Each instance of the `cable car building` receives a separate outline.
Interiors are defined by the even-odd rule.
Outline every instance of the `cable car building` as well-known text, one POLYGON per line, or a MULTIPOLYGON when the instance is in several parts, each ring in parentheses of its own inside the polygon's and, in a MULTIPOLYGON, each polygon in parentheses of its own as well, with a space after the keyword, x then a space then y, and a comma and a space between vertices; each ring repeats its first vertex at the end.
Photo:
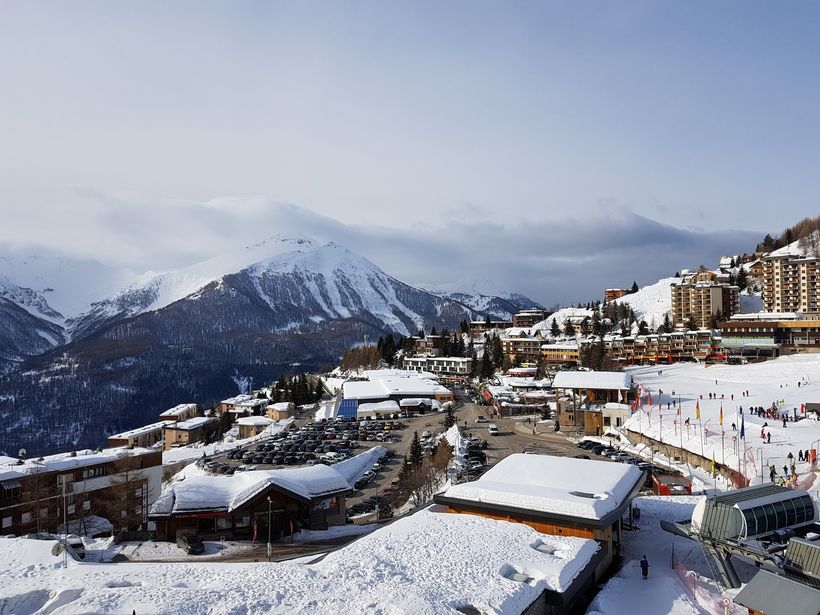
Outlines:
POLYGON ((693 532, 706 539, 721 541, 741 541, 760 538, 779 532, 792 529, 815 522, 817 515, 813 501, 806 491, 788 488, 773 484, 766 484, 745 488, 720 494, 700 501, 693 511, 691 526, 693 532))

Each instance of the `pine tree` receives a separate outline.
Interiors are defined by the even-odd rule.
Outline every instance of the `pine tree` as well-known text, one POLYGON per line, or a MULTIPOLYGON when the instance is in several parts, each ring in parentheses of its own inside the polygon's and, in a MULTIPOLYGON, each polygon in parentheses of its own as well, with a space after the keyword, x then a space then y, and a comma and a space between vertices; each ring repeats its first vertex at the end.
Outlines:
POLYGON ((489 350, 486 343, 482 357, 480 371, 480 378, 483 380, 487 379, 493 376, 494 370, 489 350))
POLYGON ((638 286, 636 281, 633 281, 633 285, 631 286, 630 293, 631 294, 637 293, 639 290, 639 286, 638 286))
POLYGON ((576 332, 575 328, 571 321, 568 318, 565 322, 564 327, 564 334, 567 336, 574 336, 576 332))
POLYGON ((735 283, 741 291, 746 289, 748 285, 747 273, 745 269, 741 266, 735 279, 735 283))
POLYGON ((504 361, 504 352, 502 343, 500 338, 497 334, 493 337, 492 348, 492 359, 493 365, 496 369, 501 366, 504 361))
POLYGON ((586 317, 581 321, 580 326, 580 334, 584 336, 588 335, 590 331, 590 328, 589 317, 586 317))
POLYGON ((557 319, 553 318, 551 322, 550 329, 550 335, 555 338, 559 336, 560 334, 560 329, 557 323, 557 319))
POLYGON ((645 320, 641 320, 639 324, 638 335, 643 335, 641 336, 649 335, 650 331, 648 326, 645 320))
POLYGON ((471 368, 470 377, 474 378, 477 373, 479 368, 478 364, 477 355, 474 344, 472 340, 470 340, 468 348, 467 355, 471 360, 471 368))
POLYGON ((423 458, 423 451, 418 432, 415 431, 411 442, 409 454, 409 464, 414 467, 420 466, 423 458))
POLYGON ((691 331, 695 331, 698 330, 698 327, 694 320, 694 318, 690 317, 687 322, 687 330, 691 331))
POLYGON ((453 406, 454 405, 450 404, 447 409, 444 419, 444 425, 445 429, 448 429, 454 425, 456 420, 454 415, 453 406))
POLYGON ((601 318, 600 314, 597 310, 593 313, 592 320, 592 331, 593 335, 597 336, 601 336, 604 332, 604 327, 601 318))

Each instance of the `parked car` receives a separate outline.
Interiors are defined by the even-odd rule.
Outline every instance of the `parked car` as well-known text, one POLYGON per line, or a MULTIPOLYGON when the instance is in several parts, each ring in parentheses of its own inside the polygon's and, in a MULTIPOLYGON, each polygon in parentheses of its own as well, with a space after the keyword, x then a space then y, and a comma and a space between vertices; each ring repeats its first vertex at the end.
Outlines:
POLYGON ((484 415, 480 415, 475 418, 475 422, 478 423, 487 423, 488 421, 487 417, 484 416, 484 415))
POLYGON ((203 554, 205 549, 203 542, 197 536, 191 535, 181 534, 177 536, 177 546, 190 555, 193 554, 203 554))

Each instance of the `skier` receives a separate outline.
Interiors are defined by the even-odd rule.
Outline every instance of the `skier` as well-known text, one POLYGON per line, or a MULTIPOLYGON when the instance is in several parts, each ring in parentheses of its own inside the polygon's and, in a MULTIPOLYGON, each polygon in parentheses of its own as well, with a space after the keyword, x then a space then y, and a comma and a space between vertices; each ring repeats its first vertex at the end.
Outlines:
POLYGON ((767 443, 770 443, 771 441, 771 432, 768 432, 767 435, 767 443))
POLYGON ((640 564, 642 575, 643 580, 647 580, 648 576, 648 572, 649 564, 645 554, 640 561, 640 564))
POLYGON ((770 469, 770 476, 771 482, 775 483, 776 470, 775 466, 771 464, 770 469))

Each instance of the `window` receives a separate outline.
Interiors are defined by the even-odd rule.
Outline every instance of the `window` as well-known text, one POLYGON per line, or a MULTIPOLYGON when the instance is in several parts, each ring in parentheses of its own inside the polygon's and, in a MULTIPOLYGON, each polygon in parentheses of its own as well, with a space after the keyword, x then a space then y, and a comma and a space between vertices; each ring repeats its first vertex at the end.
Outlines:
POLYGON ((49 513, 48 509, 46 508, 44 508, 39 510, 39 514, 41 518, 47 518, 49 513))
POLYGON ((87 500, 83 502, 83 510, 85 511, 89 511, 90 509, 90 501, 87 500))
POLYGON ((67 509, 68 514, 74 514, 75 512, 75 506, 76 505, 72 504, 68 506, 67 509))
POLYGON ((7 517, 3 517, 2 522, 2 528, 5 529, 11 527, 12 523, 12 518, 13 517, 9 516, 7 517))
POLYGON ((105 475, 105 470, 104 466, 97 466, 90 468, 86 469, 83 474, 84 479, 88 479, 96 477, 105 475))
POLYGON ((220 530, 231 529, 231 518, 222 518, 218 517, 216 520, 216 529, 220 530))
POLYGON ((21 522, 24 524, 30 523, 32 518, 31 513, 27 512, 23 512, 21 518, 21 522))

